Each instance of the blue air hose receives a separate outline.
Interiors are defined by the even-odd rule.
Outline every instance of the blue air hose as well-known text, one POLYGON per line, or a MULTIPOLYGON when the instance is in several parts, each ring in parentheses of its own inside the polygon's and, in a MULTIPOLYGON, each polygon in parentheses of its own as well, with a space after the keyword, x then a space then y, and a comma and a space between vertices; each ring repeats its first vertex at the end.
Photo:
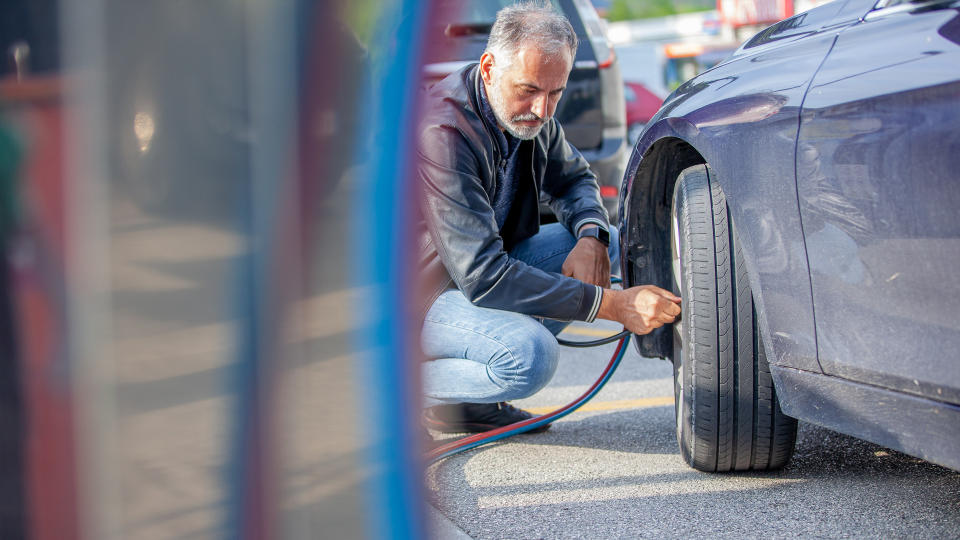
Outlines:
POLYGON ((465 437, 438 447, 427 453, 427 463, 430 464, 458 453, 529 431, 562 418, 578 409, 593 398, 603 387, 611 377, 623 358, 630 338, 630 332, 626 330, 614 336, 589 342, 573 342, 580 346, 594 346, 610 342, 614 339, 620 338, 620 342, 609 363, 597 381, 581 396, 567 405, 549 413, 486 432, 465 437))

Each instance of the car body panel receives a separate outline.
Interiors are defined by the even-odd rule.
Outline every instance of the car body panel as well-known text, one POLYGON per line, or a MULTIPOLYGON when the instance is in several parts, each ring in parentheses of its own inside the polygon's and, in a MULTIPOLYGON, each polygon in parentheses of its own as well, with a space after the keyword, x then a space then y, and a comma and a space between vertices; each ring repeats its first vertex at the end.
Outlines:
POLYGON ((960 428, 960 406, 851 381, 836 377, 772 365, 771 372, 780 400, 782 410, 787 415, 924 459, 960 471, 960 428))
MULTIPOLYGON (((960 164, 960 70, 958 2, 902 2, 894 8, 874 9, 874 0, 850 0, 825 5, 761 31, 726 61, 679 87, 649 124, 634 148, 621 188, 621 241, 623 274, 629 286, 647 282, 669 287, 669 215, 672 181, 679 168, 706 162, 724 191, 743 249, 758 312, 758 320, 780 404, 786 414, 960 470, 960 366, 953 351, 960 349, 960 287, 955 270, 960 264, 960 191, 955 184, 960 164)), ((640 351, 666 357, 663 331, 639 338, 640 351)))
POLYGON ((958 403, 960 399, 960 368, 955 351, 960 350, 960 320, 957 316, 960 282, 955 277, 960 264, 960 191, 956 182, 960 165, 960 69, 960 8, 904 11, 868 19, 844 31, 814 81, 805 104, 798 147, 798 185, 811 272, 820 360, 824 372, 853 380, 958 403))
MULTIPOLYGON (((796 22, 780 25, 802 36, 791 39, 775 39, 775 32, 740 49, 731 58, 679 87, 667 100, 637 144, 629 164, 622 189, 624 215, 631 213, 632 182, 647 150, 657 141, 670 137, 688 142, 710 164, 725 192, 746 253, 751 282, 757 295, 758 316, 766 341, 770 363, 818 372, 812 298, 792 165, 802 100, 809 85, 843 25, 831 18, 839 8, 833 3, 796 17, 796 22), (736 174, 742 163, 750 163, 750 175, 736 174), (736 135, 747 130, 753 135, 748 139, 736 135)), ((852 15, 844 19, 844 24, 854 24, 860 17, 852 15)))

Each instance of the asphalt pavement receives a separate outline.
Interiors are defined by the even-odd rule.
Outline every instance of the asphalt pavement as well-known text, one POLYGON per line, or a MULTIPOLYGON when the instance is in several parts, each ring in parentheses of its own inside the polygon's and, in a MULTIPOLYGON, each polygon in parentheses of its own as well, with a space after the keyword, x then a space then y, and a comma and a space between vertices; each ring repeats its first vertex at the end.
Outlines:
MULTIPOLYGON (((426 483, 435 512, 432 521, 435 538, 516 539, 557 538, 778 538, 789 537, 844 538, 960 538, 960 473, 812 425, 801 422, 795 456, 784 470, 764 473, 708 474, 692 470, 682 461, 675 441, 671 365, 664 360, 641 358, 632 346, 610 383, 583 409, 555 423, 547 433, 519 436, 449 458, 427 469, 426 483)), ((614 344, 592 349, 564 349, 557 375, 548 388, 516 405, 539 411, 561 406, 581 394, 598 376, 614 350, 614 344)), ((594 325, 575 324, 564 337, 581 340, 619 329, 604 321, 594 325)))

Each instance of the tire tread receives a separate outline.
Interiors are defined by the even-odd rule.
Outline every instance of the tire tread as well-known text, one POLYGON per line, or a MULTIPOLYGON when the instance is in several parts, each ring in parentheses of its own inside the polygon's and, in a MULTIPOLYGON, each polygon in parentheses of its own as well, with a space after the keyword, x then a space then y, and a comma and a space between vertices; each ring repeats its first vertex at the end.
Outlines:
POLYGON ((682 362, 674 374, 683 384, 677 395, 678 440, 684 460, 698 470, 718 472, 780 468, 790 460, 796 438, 796 420, 784 415, 779 406, 757 322, 756 309, 748 279, 743 250, 723 192, 718 182, 711 181, 709 168, 701 165, 684 170, 677 179, 676 201, 680 231, 683 287, 673 286, 684 293, 683 345, 674 361, 682 362))

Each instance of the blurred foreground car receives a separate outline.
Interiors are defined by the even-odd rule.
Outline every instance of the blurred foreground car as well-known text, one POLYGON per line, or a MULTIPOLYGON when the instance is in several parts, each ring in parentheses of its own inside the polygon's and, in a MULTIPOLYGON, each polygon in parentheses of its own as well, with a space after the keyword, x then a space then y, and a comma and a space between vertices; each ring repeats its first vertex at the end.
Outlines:
POLYGON ((623 180, 620 221, 625 279, 631 285, 651 283, 672 289, 683 297, 683 320, 638 340, 641 354, 673 359, 677 438, 685 461, 704 472, 781 468, 793 454, 797 418, 960 470, 960 188, 957 184, 960 155, 960 1, 840 0, 777 23, 745 43, 731 58, 677 88, 640 136, 623 180))
MULTIPOLYGON (((615 53, 608 42, 605 31, 595 9, 588 0, 553 0, 552 4, 569 19, 581 42, 564 92, 554 115, 563 127, 567 140, 580 151, 598 177, 602 197, 612 221, 616 216, 623 165, 629 148, 626 138, 625 109, 621 74, 615 53)), ((466 65, 477 62, 485 49, 490 30, 499 10, 513 4, 514 0, 441 0, 434 5, 435 18, 430 31, 436 43, 425 52, 427 56, 422 75, 428 84, 435 82, 466 65)), ((546 206, 542 206, 541 215, 553 217, 546 206)))
MULTIPOLYGON (((256 141, 247 109, 251 98, 236 81, 243 80, 253 53, 245 48, 247 5, 235 2, 203 2, 187 7, 179 2, 151 1, 134 3, 108 0, 105 62, 109 78, 103 83, 107 100, 110 174, 122 192, 143 210, 153 213, 210 216, 214 213, 233 215, 241 206, 239 196, 248 178, 250 146, 256 141), (179 27, 177 36, 169 36, 163 29, 179 27), (217 209, 202 202, 211 199, 220 201, 217 209), (208 21, 222 21, 211 29, 208 21), (216 72, 206 68, 216 64, 216 72)), ((309 180, 307 198, 318 199, 333 190, 347 169, 356 163, 355 151, 365 140, 361 128, 352 118, 353 100, 365 90, 369 67, 368 53, 350 29, 330 13, 329 31, 310 40, 297 41, 296 56, 288 61, 296 62, 303 74, 317 68, 313 48, 326 47, 336 51, 336 58, 346 66, 339 79, 318 77, 294 81, 301 108, 295 125, 306 149, 298 166, 309 180)), ((298 24, 307 25, 314 21, 313 3, 305 2, 297 4, 298 24)))

